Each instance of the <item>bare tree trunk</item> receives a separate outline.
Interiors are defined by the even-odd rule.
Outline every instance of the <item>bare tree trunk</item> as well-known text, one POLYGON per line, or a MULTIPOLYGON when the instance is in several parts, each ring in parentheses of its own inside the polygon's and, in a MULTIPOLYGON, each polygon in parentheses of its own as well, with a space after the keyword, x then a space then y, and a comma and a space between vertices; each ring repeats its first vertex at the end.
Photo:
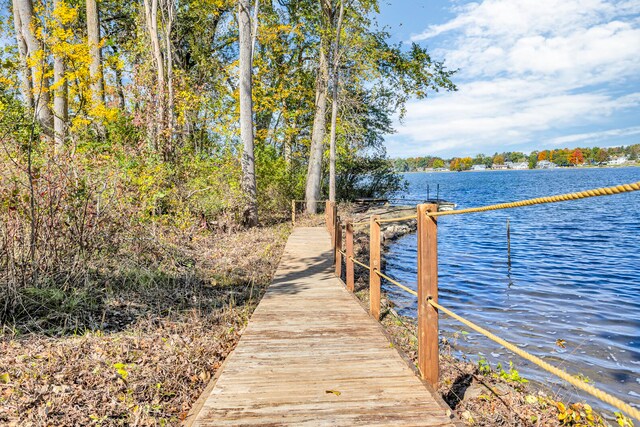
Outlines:
POLYGON ((330 169, 329 192, 329 201, 336 202, 336 129, 338 105, 339 71, 339 60, 340 38, 341 28, 344 11, 344 4, 342 0, 340 2, 340 10, 336 30, 333 54, 333 83, 331 126, 330 139, 330 169))
MULTIPOLYGON (((293 121, 291 125, 291 129, 289 130, 288 135, 285 132, 284 140, 283 144, 285 145, 283 147, 285 162, 289 171, 291 169, 292 161, 292 156, 294 140, 294 135, 296 131, 297 125, 297 120, 298 116, 296 114, 293 118, 293 121)), ((286 110, 286 103, 285 108, 286 110)))
POLYGON ((256 178, 255 173, 253 120, 252 91, 252 36, 249 0, 240 0, 238 13, 239 31, 239 48, 240 52, 239 65, 240 83, 239 87, 240 109, 240 133, 243 144, 242 170, 243 174, 242 181, 242 188, 246 198, 246 206, 244 212, 244 221, 247 226, 256 226, 258 222, 256 178))
POLYGON ((165 106, 165 79, 164 62, 159 38, 157 13, 158 9, 158 0, 144 0, 145 14, 145 18, 148 32, 151 40, 152 48, 152 53, 155 61, 157 80, 157 122, 155 140, 157 146, 163 130, 164 130, 165 106))
MULTIPOLYGON (((43 55, 43 59, 31 67, 32 85, 34 92, 34 108, 40 124, 47 135, 53 134, 53 115, 50 108, 50 99, 48 79, 46 76, 47 65, 43 55)), ((25 42, 27 49, 27 58, 31 58, 39 51, 43 48, 41 41, 37 38, 33 30, 34 28, 32 24, 35 19, 32 0, 17 0, 13 3, 17 8, 19 15, 22 37, 25 42)))
POLYGON ((28 51, 27 44, 22 32, 22 26, 20 13, 18 4, 18 0, 13 0, 14 29, 15 29, 17 43, 20 62, 21 74, 21 92, 23 96, 26 107, 30 110, 34 108, 33 86, 31 70, 27 63, 28 51))
POLYGON ((171 36, 175 15, 175 0, 162 0, 163 18, 165 30, 164 32, 167 75, 168 94, 167 105, 167 118, 168 144, 165 148, 166 156, 172 156, 174 148, 173 146, 175 125, 174 106, 175 102, 173 80, 173 56, 172 51, 171 36))
POLYGON ((103 105, 105 101, 104 96, 104 84, 102 68, 102 57, 100 45, 100 25, 98 8, 96 0, 86 0, 86 9, 87 31, 89 50, 91 60, 89 68, 91 80, 91 89, 93 105, 94 108, 103 105))
POLYGON ((305 197, 307 202, 306 209, 308 213, 317 213, 317 202, 320 197, 322 170, 322 162, 324 143, 326 128, 327 87, 329 75, 329 69, 327 48, 325 42, 321 42, 318 75, 316 82, 316 90, 315 113, 311 141, 310 154, 307 175, 305 197))
MULTIPOLYGON (((118 98, 118 105, 119 109, 124 111, 126 105, 122 77, 122 70, 116 65, 113 69, 115 76, 116 91, 118 98)), ((113 46, 113 51, 116 56, 118 54, 118 50, 113 46)))
POLYGON ((251 63, 253 66, 253 62, 255 50, 255 44, 257 39, 258 27, 259 0, 255 0, 254 8, 253 23, 253 28, 251 36, 251 63))
MULTIPOLYGON (((66 67, 65 66, 65 59, 59 54, 54 56, 54 108, 54 139, 55 147, 58 152, 63 150, 66 136, 66 126, 68 118, 68 85, 65 76, 66 67)), ((54 0, 54 10, 59 6, 61 0, 54 0)), ((58 25, 63 25, 59 21, 58 25)))

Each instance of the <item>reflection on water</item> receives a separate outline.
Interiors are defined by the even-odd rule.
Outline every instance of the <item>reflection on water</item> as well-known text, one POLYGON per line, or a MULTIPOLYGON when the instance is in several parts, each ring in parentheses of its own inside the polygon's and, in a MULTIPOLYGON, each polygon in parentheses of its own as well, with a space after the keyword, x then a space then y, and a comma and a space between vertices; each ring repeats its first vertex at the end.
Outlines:
MULTIPOLYGON (((514 209, 439 218, 439 302, 445 306, 571 373, 585 375, 599 387, 640 408, 640 193, 618 195, 514 209), (511 267, 507 263, 506 218, 511 227, 511 267), (558 339, 566 340, 566 349, 555 344, 558 339)), ((631 182, 640 181, 640 168, 590 169, 406 174, 410 189, 403 196, 409 198, 426 198, 426 187, 440 184, 441 197, 456 203, 458 209, 576 191, 631 182)), ((457 347, 469 356, 484 355, 489 361, 506 363, 511 358, 524 377, 547 385, 562 397, 572 392, 562 382, 476 333, 459 337, 457 347)), ((393 244, 386 256, 386 273, 416 289, 416 234, 406 236, 393 244)), ((386 289, 403 314, 416 316, 415 298, 387 284, 386 289)), ((456 321, 441 315, 441 332, 449 336, 464 328, 456 321)), ((581 392, 578 397, 594 403, 590 397, 581 392)))

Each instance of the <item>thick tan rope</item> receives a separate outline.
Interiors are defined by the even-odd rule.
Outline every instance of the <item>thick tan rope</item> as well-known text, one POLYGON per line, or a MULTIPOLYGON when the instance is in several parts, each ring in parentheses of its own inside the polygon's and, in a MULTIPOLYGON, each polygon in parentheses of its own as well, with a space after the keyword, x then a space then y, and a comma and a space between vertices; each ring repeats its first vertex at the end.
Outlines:
POLYGON ((448 215, 454 215, 503 209, 527 206, 539 204, 550 203, 593 197, 611 195, 640 190, 640 181, 634 183, 624 184, 616 186, 595 189, 578 192, 552 196, 542 197, 520 201, 492 205, 480 207, 438 212, 430 212, 426 215, 433 217, 448 215))
POLYGON ((353 262, 369 270, 371 270, 370 266, 363 263, 359 261, 353 257, 348 258, 353 262))
POLYGON ((578 379, 572 376, 566 372, 521 349, 477 325, 465 319, 430 299, 427 301, 434 307, 440 310, 464 324, 470 328, 483 335, 506 348, 512 352, 535 364, 541 368, 553 374, 566 381, 575 387, 582 390, 615 407, 626 413, 633 418, 640 420, 640 410, 634 408, 621 400, 578 379))
POLYGON ((385 279, 396 286, 415 296, 418 296, 417 292, 403 285, 397 281, 384 274, 377 270, 374 270, 375 273, 381 277, 385 279))
POLYGON ((383 223, 398 222, 409 220, 417 218, 417 214, 413 214, 408 216, 393 218, 380 219, 376 221, 379 224, 383 223))

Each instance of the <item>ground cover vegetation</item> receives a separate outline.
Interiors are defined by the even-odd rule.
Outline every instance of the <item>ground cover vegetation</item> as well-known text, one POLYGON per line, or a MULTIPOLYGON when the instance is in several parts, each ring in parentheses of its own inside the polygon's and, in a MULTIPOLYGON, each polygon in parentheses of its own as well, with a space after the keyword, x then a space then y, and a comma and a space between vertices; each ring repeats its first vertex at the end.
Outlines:
POLYGON ((475 165, 483 165, 488 168, 497 165, 503 165, 507 162, 516 163, 526 163, 529 169, 535 169, 539 161, 548 161, 557 166, 566 167, 585 165, 602 165, 612 160, 623 157, 630 162, 634 162, 640 160, 640 143, 626 146, 608 147, 588 147, 560 148, 548 150, 535 150, 530 153, 516 152, 504 152, 491 155, 479 154, 473 157, 463 157, 443 158, 435 156, 429 156, 391 159, 395 171, 401 172, 412 172, 430 169, 446 168, 453 171, 469 170, 475 165))
POLYGON ((273 274, 289 230, 290 199, 307 199, 307 210, 316 211, 316 201, 328 197, 341 200, 365 196, 383 196, 403 185, 386 157, 382 136, 391 131, 392 114, 402 114, 406 100, 440 90, 455 90, 450 71, 420 46, 391 45, 388 34, 376 24, 377 2, 369 0, 340 1, 144 0, 135 3, 119 0, 1 0, 0 39, 0 424, 158 425, 178 423, 235 342, 252 309, 273 274))

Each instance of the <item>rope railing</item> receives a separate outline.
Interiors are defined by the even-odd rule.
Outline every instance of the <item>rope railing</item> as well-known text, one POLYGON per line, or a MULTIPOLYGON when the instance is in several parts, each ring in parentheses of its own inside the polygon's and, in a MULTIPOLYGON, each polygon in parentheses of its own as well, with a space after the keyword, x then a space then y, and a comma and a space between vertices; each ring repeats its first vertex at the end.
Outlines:
MULTIPOLYGON (((376 269, 374 273, 383 278, 394 285, 415 296, 417 296, 417 292, 404 285, 385 274, 376 269)), ((370 266, 359 261, 353 257, 348 257, 351 261, 371 271, 371 267, 370 266)), ((346 256, 345 252, 341 250, 338 251, 343 255, 346 256)))
POLYGON ((429 212, 427 215, 431 217, 481 212, 504 209, 529 206, 540 204, 552 203, 586 198, 618 194, 640 190, 640 180, 638 182, 609 187, 600 188, 565 194, 529 199, 520 201, 497 204, 480 207, 448 211, 434 212, 429 212))
POLYGON ((582 390, 620 410, 626 413, 633 418, 640 420, 640 411, 621 400, 595 387, 588 384, 560 369, 525 351, 513 344, 497 336, 492 333, 437 303, 432 299, 427 300, 430 305, 443 312, 472 329, 504 347, 510 351, 533 363, 543 369, 557 376, 577 388, 582 390))
POLYGON ((361 262, 353 257, 349 257, 350 261, 363 267, 366 269, 371 270, 370 266, 361 262))
POLYGON ((584 391, 640 421, 640 411, 618 398, 582 381, 562 370, 527 352, 446 308, 436 302, 438 293, 437 222, 434 217, 496 210, 528 206, 639 191, 640 181, 633 183, 519 201, 451 211, 439 212, 435 203, 420 204, 416 208, 416 214, 393 218, 382 218, 378 216, 389 212, 377 213, 367 220, 358 222, 346 221, 343 225, 340 220, 335 203, 326 201, 325 216, 334 247, 336 274, 340 278, 343 257, 346 263, 346 285, 348 290, 354 292, 354 264, 369 270, 369 310, 374 319, 380 319, 380 282, 381 278, 419 299, 417 320, 418 330, 418 365, 422 378, 436 388, 439 380, 438 316, 440 311, 459 321, 468 327, 570 384, 580 390, 584 391), (380 271, 381 265, 381 224, 409 220, 417 220, 417 252, 418 258, 417 291, 412 289, 380 271), (370 227, 369 238, 369 265, 354 257, 354 228, 367 225, 370 227), (343 227, 346 232, 346 251, 342 249, 342 236, 343 227))
MULTIPOLYGON (((415 219, 418 217, 414 214, 406 216, 400 217, 395 217, 375 220, 379 224, 383 223, 398 222, 415 219)), ((400 209, 395 209, 383 212, 375 213, 378 215, 383 215, 391 213, 398 212, 406 211, 408 208, 404 208, 400 209)), ((367 220, 362 221, 354 222, 350 223, 354 226, 369 225, 371 221, 367 220)))
POLYGON ((417 297, 418 296, 417 292, 413 290, 393 279, 381 272, 377 270, 374 270, 375 273, 389 282, 403 290, 417 297))
POLYGON ((376 221, 378 224, 396 222, 400 222, 415 219, 417 219, 417 215, 415 213, 414 215, 410 215, 401 217, 393 218, 380 219, 376 221))

